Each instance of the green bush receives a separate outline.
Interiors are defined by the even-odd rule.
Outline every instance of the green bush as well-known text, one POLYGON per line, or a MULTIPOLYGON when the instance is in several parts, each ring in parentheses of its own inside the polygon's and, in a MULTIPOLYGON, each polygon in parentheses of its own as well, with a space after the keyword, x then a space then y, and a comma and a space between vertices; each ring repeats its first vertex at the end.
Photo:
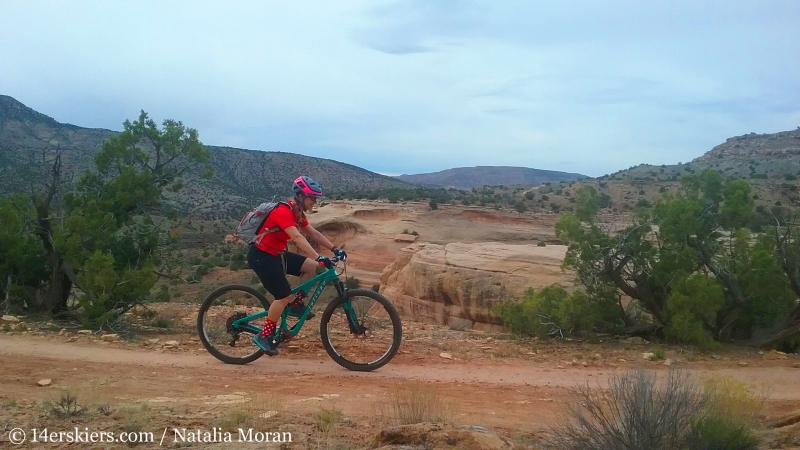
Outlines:
POLYGON ((547 245, 545 241, 540 240, 540 241, 537 242, 537 246, 540 247, 545 247, 547 245))
POLYGON ((348 277, 345 281, 345 286, 348 288, 352 289, 359 288, 360 286, 360 282, 357 278, 353 277, 348 277))
POLYGON ((380 286, 379 284, 374 284, 371 288, 373 291, 378 292, 379 292, 380 286))
POLYGON ((233 271, 237 271, 243 269, 245 266, 245 262, 240 260, 232 260, 229 265, 229 269, 233 271))
POLYGON ((496 306, 493 312, 499 316, 504 326, 514 333, 528 336, 561 338, 575 331, 591 331, 602 318, 603 314, 599 303, 591 300, 584 292, 568 293, 563 287, 556 285, 551 285, 538 292, 528 288, 521 302, 508 301, 496 306))

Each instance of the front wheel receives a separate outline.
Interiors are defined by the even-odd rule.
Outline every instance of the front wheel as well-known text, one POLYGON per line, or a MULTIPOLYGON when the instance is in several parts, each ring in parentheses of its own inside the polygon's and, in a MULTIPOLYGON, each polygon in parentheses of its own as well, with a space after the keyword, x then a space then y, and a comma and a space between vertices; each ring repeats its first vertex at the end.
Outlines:
POLYGON ((347 298, 339 297, 330 302, 322 315, 320 325, 320 333, 324 349, 336 363, 350 370, 367 372, 380 368, 391 360, 399 349, 402 338, 402 326, 398 312, 388 299, 374 290, 362 289, 352 289, 347 291, 347 298))

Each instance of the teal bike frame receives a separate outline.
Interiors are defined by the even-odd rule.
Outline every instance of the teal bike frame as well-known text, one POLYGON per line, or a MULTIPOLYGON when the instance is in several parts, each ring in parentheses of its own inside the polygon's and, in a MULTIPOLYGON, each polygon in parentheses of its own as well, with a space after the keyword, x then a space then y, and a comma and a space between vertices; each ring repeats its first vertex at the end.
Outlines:
MULTIPOLYGON (((328 282, 333 282, 339 296, 345 299, 342 306, 346 313, 352 329, 357 323, 356 316, 351 304, 347 296, 347 292, 336 271, 336 267, 334 266, 317 275, 306 282, 298 286, 292 290, 292 294, 295 294, 301 290, 307 292, 316 284, 317 286, 307 305, 305 310, 293 327, 289 328, 287 324, 288 308, 285 308, 282 314, 280 326, 277 332, 279 337, 281 331, 288 330, 294 338, 302 327, 310 312, 328 282)), ((232 322, 231 327, 243 331, 247 331, 257 335, 262 329, 248 322, 267 316, 269 310, 265 310, 242 318, 232 322)))

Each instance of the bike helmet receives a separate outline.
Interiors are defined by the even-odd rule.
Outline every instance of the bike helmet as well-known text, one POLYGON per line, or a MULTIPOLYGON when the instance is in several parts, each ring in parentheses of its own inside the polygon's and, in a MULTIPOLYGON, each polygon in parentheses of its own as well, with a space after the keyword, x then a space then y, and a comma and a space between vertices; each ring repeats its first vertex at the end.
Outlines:
POLYGON ((307 176, 300 176, 294 180, 292 188, 295 195, 299 197, 300 194, 316 199, 320 199, 324 198, 323 192, 321 186, 314 180, 307 176))

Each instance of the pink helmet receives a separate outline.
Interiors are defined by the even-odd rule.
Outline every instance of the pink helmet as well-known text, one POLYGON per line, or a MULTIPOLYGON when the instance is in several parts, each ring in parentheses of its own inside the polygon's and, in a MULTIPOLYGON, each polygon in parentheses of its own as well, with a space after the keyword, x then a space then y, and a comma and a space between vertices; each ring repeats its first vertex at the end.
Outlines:
POLYGON ((306 196, 313 198, 320 199, 324 198, 321 186, 313 179, 307 176, 300 176, 294 180, 292 188, 295 196, 299 196, 299 194, 303 194, 306 196))

